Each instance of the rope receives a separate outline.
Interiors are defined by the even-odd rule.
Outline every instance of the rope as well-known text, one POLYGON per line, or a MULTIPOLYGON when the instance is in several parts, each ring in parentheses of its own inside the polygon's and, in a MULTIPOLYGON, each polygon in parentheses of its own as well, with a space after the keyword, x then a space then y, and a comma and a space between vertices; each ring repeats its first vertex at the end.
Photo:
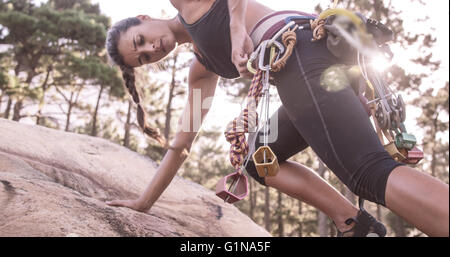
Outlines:
MULTIPOLYGON (((249 154, 249 145, 244 134, 249 133, 249 128, 258 128, 258 117, 257 108, 262 97, 264 95, 263 90, 264 85, 263 81, 264 71, 259 69, 254 76, 250 88, 247 99, 247 107, 241 112, 240 116, 233 120, 227 127, 225 134, 227 142, 231 143, 230 152, 230 161, 236 172, 243 173, 243 165, 249 154)), ((270 67, 273 72, 280 72, 285 66, 289 57, 290 57, 297 42, 297 37, 295 32, 299 26, 296 26, 283 33, 282 38, 283 43, 286 48, 284 56, 275 62, 275 58, 270 58, 270 67)))
POLYGON ((262 79, 263 72, 259 70, 254 77, 248 95, 247 108, 242 111, 239 117, 233 120, 227 127, 225 135, 227 141, 231 144, 230 155, 230 159, 231 163, 237 172, 242 172, 242 165, 249 151, 249 146, 246 140, 245 133, 249 133, 249 128, 256 128, 258 125, 258 115, 256 110, 262 95, 263 84, 262 79))
POLYGON ((313 21, 312 19, 310 22, 311 28, 313 31, 313 37, 312 42, 315 42, 320 40, 326 37, 325 20, 326 19, 316 19, 313 21))
POLYGON ((284 33, 283 34, 282 38, 283 44, 286 48, 286 52, 285 53, 278 61, 274 62, 274 59, 271 59, 271 61, 270 65, 273 72, 277 73, 281 71, 286 65, 287 61, 292 54, 295 46, 297 42, 297 37, 295 31, 297 30, 298 26, 297 24, 293 29, 290 29, 284 33))
POLYGON ((362 20, 355 14, 348 10, 339 8, 334 8, 323 11, 316 20, 310 22, 311 28, 313 31, 313 37, 312 41, 314 42, 322 39, 326 37, 326 33, 325 24, 327 18, 334 15, 342 15, 348 17, 355 25, 358 29, 360 31, 364 31, 365 33, 365 28, 362 20))

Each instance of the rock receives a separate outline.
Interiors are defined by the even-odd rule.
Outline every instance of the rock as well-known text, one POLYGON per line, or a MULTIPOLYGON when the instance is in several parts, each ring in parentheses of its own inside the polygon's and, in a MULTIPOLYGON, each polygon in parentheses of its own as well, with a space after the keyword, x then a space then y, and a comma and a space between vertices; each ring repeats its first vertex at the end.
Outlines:
POLYGON ((270 234, 233 206, 223 203, 213 192, 177 176, 149 213, 141 213, 125 208, 115 208, 105 205, 104 200, 135 198, 142 192, 155 174, 155 163, 149 158, 102 139, 58 131, 36 126, 31 126, 0 119, 0 237, 27 237, 31 236, 42 237, 162 237, 226 237, 230 236, 255 237, 268 237, 270 234))

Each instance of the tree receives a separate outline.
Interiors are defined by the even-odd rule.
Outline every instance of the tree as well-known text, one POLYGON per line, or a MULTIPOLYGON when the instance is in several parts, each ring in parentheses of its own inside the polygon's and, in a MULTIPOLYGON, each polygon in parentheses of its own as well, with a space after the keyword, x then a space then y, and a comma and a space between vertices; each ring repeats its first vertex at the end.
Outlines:
POLYGON ((165 118, 164 137, 169 142, 172 129, 171 125, 173 113, 176 109, 180 109, 180 107, 174 109, 174 98, 178 96, 183 96, 186 92, 181 86, 182 83, 187 84, 187 73, 186 69, 190 63, 189 59, 185 60, 181 60, 183 59, 181 55, 182 53, 187 51, 189 49, 185 47, 183 48, 178 48, 172 55, 165 59, 163 63, 159 65, 166 71, 171 74, 170 88, 169 88, 165 114, 165 118))
MULTIPOLYGON (((328 219, 325 213, 318 211, 318 233, 320 236, 321 237, 328 237, 329 235, 328 226, 327 221, 328 223, 328 219)), ((318 175, 325 179, 326 179, 325 173, 327 172, 327 169, 324 163, 320 160, 319 161, 319 168, 317 171, 318 175)))
POLYGON ((271 200, 270 191, 271 191, 269 187, 265 187, 264 192, 265 192, 264 217, 264 224, 267 231, 271 231, 272 227, 271 217, 270 198, 271 200))
MULTIPOLYGON (((202 185, 209 189, 214 190, 218 180, 231 172, 228 164, 226 160, 218 157, 225 155, 225 151, 220 143, 217 142, 217 138, 223 134, 218 132, 218 128, 213 128, 209 130, 202 129, 199 133, 197 140, 186 163, 182 166, 181 172, 182 176, 202 185)), ((246 204, 242 202, 238 204, 246 204)))
POLYGON ((284 220, 283 215, 284 217, 283 206, 283 195, 281 191, 277 191, 278 194, 277 203, 278 204, 276 214, 278 221, 278 233, 279 237, 284 237, 285 233, 284 228, 284 220))
POLYGON ((418 125, 425 131, 423 142, 424 151, 428 154, 427 158, 430 162, 421 167, 429 171, 432 176, 436 176, 448 181, 449 148, 448 141, 448 134, 449 124, 448 120, 449 110, 449 83, 447 82, 445 86, 437 90, 431 89, 422 94, 420 98, 415 99, 413 103, 422 109, 422 113, 418 120, 418 125))
MULTIPOLYGON (((41 74, 48 73, 52 68, 52 63, 67 63, 78 58, 84 61, 87 57, 105 59, 104 53, 102 54, 106 37, 106 29, 109 25, 109 19, 105 16, 101 15, 97 5, 90 6, 90 1, 72 0, 53 0, 36 8, 31 1, 21 0, 10 0, 6 11, 0 14, 0 24, 9 31, 0 39, 0 43, 15 46, 10 50, 14 63, 14 75, 19 78, 19 86, 14 95, 16 101, 14 109, 14 120, 21 120, 20 112, 23 106, 23 101, 28 98, 35 99, 40 95, 40 106, 45 93, 48 88, 46 82, 40 87, 34 86, 33 79, 41 74)), ((106 62, 96 62, 107 67, 106 62)))
POLYGON ((10 81, 9 76, 8 76, 6 67, 3 66, 3 60, 5 56, 5 54, 0 54, 0 64, 1 62, 0 69, 0 110, 1 112, 2 103, 3 99, 6 94, 7 89, 9 86, 10 81))

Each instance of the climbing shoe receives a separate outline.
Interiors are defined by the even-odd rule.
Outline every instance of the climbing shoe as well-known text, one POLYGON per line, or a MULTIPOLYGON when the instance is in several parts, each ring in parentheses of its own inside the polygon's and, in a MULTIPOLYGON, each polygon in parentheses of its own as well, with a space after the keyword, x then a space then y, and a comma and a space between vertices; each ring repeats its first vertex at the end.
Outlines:
POLYGON ((344 232, 338 232, 337 237, 385 237, 387 232, 385 226, 364 210, 360 210, 356 218, 351 218, 344 222, 348 225, 354 224, 354 226, 351 230, 344 232))

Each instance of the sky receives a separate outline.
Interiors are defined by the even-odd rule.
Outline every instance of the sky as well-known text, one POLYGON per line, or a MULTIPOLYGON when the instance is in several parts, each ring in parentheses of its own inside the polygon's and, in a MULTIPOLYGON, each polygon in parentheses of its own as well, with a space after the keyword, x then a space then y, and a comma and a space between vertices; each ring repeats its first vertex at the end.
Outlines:
MULTIPOLYGON (((433 49, 433 56, 442 62, 440 70, 424 81, 424 85, 430 86, 441 87, 449 80, 449 1, 445 0, 435 0, 431 1, 424 1, 425 5, 416 4, 412 4, 408 1, 395 1, 393 2, 397 9, 403 12, 404 25, 406 30, 422 30, 425 32, 432 30, 437 39, 436 45, 433 49), (416 20, 426 16, 430 19, 425 22, 418 22, 416 20)), ((176 16, 177 10, 171 5, 169 0, 152 0, 148 1, 136 0, 118 1, 120 0, 91 0, 95 3, 99 3, 102 12, 112 18, 113 23, 125 18, 141 14, 145 14, 157 18, 161 16, 163 10, 168 16, 176 16)), ((215 100, 205 125, 205 127, 219 126, 222 128, 227 125, 223 121, 231 121, 240 111, 240 107, 237 103, 233 107, 221 108, 227 101, 224 91, 218 90, 215 100)), ((330 2, 329 0, 319 0, 315 1, 307 0, 258 0, 258 2, 266 5, 275 10, 297 10, 314 13, 314 8, 317 4, 321 4, 326 7, 330 2)), ((394 62, 409 70, 417 68, 408 61, 415 49, 402 49, 394 46, 393 48, 396 55, 394 62)), ((408 106, 408 116, 406 124, 412 133, 416 133, 420 141, 422 137, 419 131, 415 131, 415 118, 420 115, 420 110, 412 106, 408 106)), ((45 0, 35 0, 42 3, 45 0)), ((272 106, 274 111, 276 106, 272 106)), ((448 120, 448 116, 443 118, 448 120)))

